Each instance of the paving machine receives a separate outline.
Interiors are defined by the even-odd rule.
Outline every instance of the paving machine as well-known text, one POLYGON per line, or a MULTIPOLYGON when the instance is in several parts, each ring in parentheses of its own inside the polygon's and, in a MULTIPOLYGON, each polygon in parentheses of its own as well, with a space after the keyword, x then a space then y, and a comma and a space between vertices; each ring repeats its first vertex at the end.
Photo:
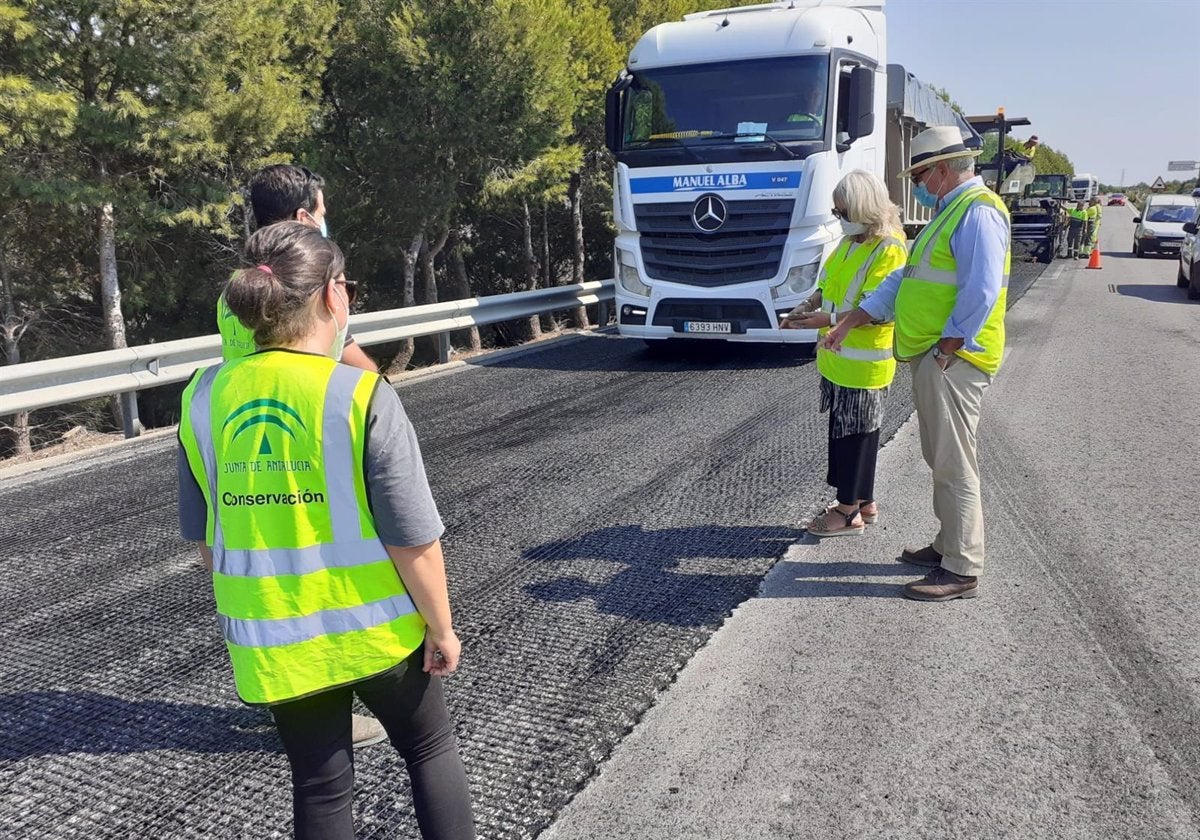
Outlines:
POLYGON ((1069 184, 1069 176, 1056 174, 1035 175, 1024 187, 1020 196, 1008 195, 1004 197, 1011 213, 1012 251, 1014 258, 1024 257, 1043 263, 1049 263, 1055 258, 1067 257, 1069 184))

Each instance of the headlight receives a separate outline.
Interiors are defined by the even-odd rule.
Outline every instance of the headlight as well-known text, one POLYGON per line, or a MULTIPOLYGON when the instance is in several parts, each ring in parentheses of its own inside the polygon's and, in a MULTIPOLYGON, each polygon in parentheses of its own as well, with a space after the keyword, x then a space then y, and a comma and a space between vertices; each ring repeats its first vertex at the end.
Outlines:
POLYGON ((1139 238, 1155 238, 1158 234, 1154 231, 1150 229, 1143 228, 1139 238))
POLYGON ((819 263, 814 262, 806 265, 794 266, 790 269, 783 283, 776 287, 772 287, 772 295, 776 298, 799 294, 813 287, 818 279, 819 263))
POLYGON ((650 297, 652 291, 640 278, 636 265, 636 259, 631 252, 616 248, 615 261, 615 267, 620 284, 625 290, 633 294, 644 297, 650 297))

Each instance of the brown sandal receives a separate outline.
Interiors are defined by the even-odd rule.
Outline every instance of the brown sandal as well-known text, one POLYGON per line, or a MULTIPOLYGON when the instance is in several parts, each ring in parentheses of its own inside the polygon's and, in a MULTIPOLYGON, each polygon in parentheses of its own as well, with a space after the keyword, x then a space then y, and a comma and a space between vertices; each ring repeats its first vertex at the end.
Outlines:
POLYGON ((824 513, 813 518, 806 527, 807 533, 819 537, 830 537, 848 535, 862 535, 865 531, 865 524, 853 525, 854 519, 859 518, 861 523, 860 511, 857 507, 848 514, 837 509, 836 505, 831 505, 824 513), (827 517, 832 513, 842 517, 846 520, 843 528, 829 528, 827 517))
POLYGON ((873 501, 868 503, 860 505, 859 510, 865 524, 870 525, 876 524, 879 516, 878 506, 876 502, 873 501), (875 505, 875 513, 868 513, 865 509, 868 504, 875 505))

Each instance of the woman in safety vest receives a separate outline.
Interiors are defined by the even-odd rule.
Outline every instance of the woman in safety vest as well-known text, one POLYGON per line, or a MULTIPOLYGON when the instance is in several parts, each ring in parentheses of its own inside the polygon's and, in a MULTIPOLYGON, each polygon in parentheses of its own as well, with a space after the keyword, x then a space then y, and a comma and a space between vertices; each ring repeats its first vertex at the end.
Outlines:
POLYGON ((345 278, 342 251, 317 230, 295 221, 262 228, 245 245, 246 265, 230 281, 223 295, 233 313, 253 331, 258 352, 197 372, 183 394, 180 428, 180 519, 184 537, 200 542, 200 554, 212 575, 216 606, 239 694, 248 703, 267 705, 273 715, 292 769, 296 838, 354 838, 351 708, 355 695, 376 715, 407 764, 420 833, 427 840, 462 840, 475 837, 468 786, 439 680, 457 669, 461 647, 453 629, 440 538, 443 528, 427 483, 416 437, 395 391, 377 374, 339 363, 356 286, 345 278))
MULTIPOLYGON (((809 533, 820 537, 860 534, 879 517, 878 506, 874 498, 874 481, 884 400, 895 373, 892 323, 871 323, 850 331, 839 353, 817 350, 817 366, 822 377, 820 411, 829 413, 828 461, 827 482, 836 489, 836 501, 806 526, 809 533)), ((833 214, 840 220, 844 237, 822 268, 816 293, 783 318, 782 329, 818 329, 823 336, 841 315, 850 311, 892 271, 905 265, 907 252, 898 210, 890 201, 885 184, 867 171, 856 170, 846 174, 833 191, 833 214)))

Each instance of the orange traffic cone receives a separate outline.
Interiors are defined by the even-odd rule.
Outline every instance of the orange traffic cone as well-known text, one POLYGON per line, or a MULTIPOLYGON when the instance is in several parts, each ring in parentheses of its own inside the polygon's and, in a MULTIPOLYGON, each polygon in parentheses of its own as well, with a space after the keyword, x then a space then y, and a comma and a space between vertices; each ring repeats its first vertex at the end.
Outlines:
POLYGON ((1091 252, 1089 261, 1086 267, 1088 269, 1102 269, 1100 249, 1096 245, 1091 252))

